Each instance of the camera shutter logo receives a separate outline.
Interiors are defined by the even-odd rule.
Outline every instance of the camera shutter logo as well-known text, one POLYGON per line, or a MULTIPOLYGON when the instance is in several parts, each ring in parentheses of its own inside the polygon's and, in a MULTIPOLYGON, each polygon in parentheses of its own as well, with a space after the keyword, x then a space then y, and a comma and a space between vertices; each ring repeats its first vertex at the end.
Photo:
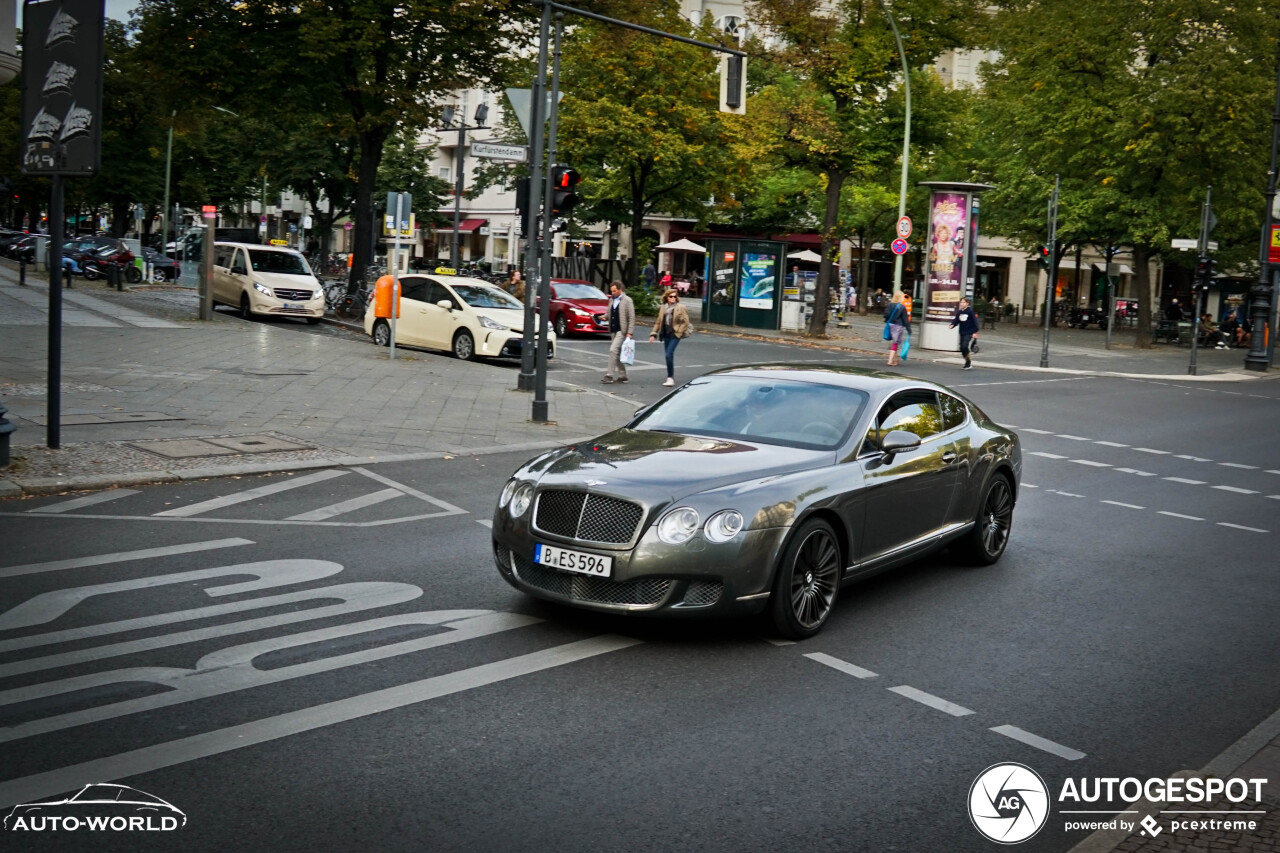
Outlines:
POLYGON ((1047 787, 1043 780, 1034 770, 1018 763, 1002 763, 991 766, 976 778, 969 792, 968 807, 971 820, 978 831, 987 838, 1000 844, 1016 844, 1032 838, 1044 825, 1049 813, 1049 796, 1047 787))

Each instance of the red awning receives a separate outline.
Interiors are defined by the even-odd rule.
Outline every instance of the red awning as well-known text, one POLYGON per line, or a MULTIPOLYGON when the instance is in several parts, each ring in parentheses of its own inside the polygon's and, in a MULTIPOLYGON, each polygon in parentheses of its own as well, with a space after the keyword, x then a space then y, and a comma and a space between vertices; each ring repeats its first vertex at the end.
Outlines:
MULTIPOLYGON (((480 227, 487 224, 488 220, 483 218, 469 218, 461 221, 459 228, 459 233, 469 233, 473 232, 480 227)), ((449 225, 437 228, 437 232, 453 232, 452 223, 449 225)))

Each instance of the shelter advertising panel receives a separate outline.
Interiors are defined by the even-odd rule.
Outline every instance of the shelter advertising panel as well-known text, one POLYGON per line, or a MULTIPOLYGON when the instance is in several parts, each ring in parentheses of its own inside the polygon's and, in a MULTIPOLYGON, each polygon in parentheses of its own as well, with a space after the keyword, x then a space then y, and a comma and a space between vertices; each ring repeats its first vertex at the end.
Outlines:
POLYGON ((777 254, 748 252, 743 255, 741 267, 741 280, 739 292, 739 307, 760 310, 772 310, 774 306, 777 258, 777 254))
POLYGON ((970 193, 950 191, 935 191, 932 195, 929 215, 928 258, 928 300, 924 319, 949 321, 964 291, 970 232, 970 193))

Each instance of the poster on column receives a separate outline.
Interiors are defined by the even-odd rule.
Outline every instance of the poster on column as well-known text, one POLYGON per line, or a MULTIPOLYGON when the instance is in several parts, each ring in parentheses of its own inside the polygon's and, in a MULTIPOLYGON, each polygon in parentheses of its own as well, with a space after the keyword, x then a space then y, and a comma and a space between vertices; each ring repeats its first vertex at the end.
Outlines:
POLYGON ((926 318, 936 320, 949 320, 964 292, 966 247, 969 227, 970 194, 959 192, 936 192, 932 196, 929 223, 928 268, 929 300, 926 309, 926 318))
POLYGON ((741 287, 739 293, 739 307, 768 310, 772 309, 774 300, 776 255, 770 254, 744 253, 741 271, 741 287))

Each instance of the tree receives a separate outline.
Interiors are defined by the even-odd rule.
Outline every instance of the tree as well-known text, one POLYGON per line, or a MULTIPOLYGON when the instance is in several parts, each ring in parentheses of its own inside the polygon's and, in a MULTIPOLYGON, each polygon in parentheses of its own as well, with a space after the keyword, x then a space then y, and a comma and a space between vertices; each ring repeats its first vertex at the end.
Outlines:
MULTIPOLYGON (((847 178, 878 172, 893 156, 895 138, 901 140, 901 131, 885 120, 885 101, 894 86, 900 66, 893 36, 881 4, 868 0, 757 0, 750 7, 766 29, 780 40, 772 59, 788 70, 747 105, 749 113, 771 126, 776 143, 774 152, 786 162, 825 175, 825 201, 822 219, 822 259, 809 331, 814 336, 824 334, 835 250, 838 244, 840 200, 847 178)), ((893 13, 902 32, 910 66, 919 67, 934 60, 944 49, 971 44, 978 4, 970 0, 900 0, 893 4, 893 13)))
POLYGON ((1044 204, 1056 174, 1062 181, 1059 228, 1069 242, 1122 242, 1132 247, 1139 312, 1137 346, 1150 346, 1152 295, 1148 262, 1162 254, 1172 237, 1196 237, 1206 186, 1213 185, 1223 260, 1250 258, 1264 210, 1261 187, 1266 171, 1267 133, 1274 87, 1272 58, 1280 11, 1274 4, 1221 4, 1176 0, 1113 4, 1094 0, 1004 0, 993 22, 994 45, 1002 53, 984 74, 988 96, 983 108, 990 135, 984 144, 989 152, 989 175, 998 188, 988 203, 1004 230, 1027 244, 1043 241, 1044 204))

